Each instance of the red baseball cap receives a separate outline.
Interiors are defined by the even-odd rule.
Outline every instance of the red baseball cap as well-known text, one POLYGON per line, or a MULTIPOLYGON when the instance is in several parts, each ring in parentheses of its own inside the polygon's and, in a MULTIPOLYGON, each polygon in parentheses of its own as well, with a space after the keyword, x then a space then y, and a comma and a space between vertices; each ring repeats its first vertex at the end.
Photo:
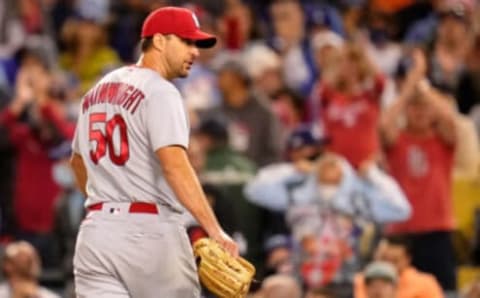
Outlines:
POLYGON ((148 15, 143 24, 141 35, 142 38, 150 37, 157 33, 162 34, 174 34, 181 38, 189 39, 195 41, 197 47, 202 48, 209 48, 214 46, 217 40, 215 36, 204 32, 200 30, 199 22, 195 14, 191 11, 185 8, 175 7, 163 7, 153 11, 148 15))

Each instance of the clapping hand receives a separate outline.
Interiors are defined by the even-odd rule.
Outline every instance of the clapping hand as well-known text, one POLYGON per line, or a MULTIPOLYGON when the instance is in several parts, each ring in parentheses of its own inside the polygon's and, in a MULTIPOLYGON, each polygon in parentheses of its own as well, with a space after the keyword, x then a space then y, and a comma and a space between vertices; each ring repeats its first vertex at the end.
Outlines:
POLYGON ((427 69, 427 63, 425 55, 421 49, 416 48, 411 52, 412 65, 407 74, 406 80, 402 92, 404 94, 404 98, 411 98, 415 94, 418 82, 422 81, 426 77, 427 69))
POLYGON ((34 97, 34 91, 32 85, 32 78, 29 72, 23 69, 21 69, 18 74, 17 77, 15 89, 15 95, 14 99, 11 104, 10 108, 12 112, 16 115, 18 115, 23 112, 27 105, 33 101, 34 97))

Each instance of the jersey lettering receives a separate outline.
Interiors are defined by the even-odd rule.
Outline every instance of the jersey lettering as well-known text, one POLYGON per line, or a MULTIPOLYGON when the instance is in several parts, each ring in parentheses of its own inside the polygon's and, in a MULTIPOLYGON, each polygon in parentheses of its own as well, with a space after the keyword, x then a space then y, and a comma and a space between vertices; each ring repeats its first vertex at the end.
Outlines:
POLYGON ((108 150, 110 160, 115 164, 121 166, 127 162, 129 158, 129 149, 126 123, 121 115, 117 114, 107 121, 106 118, 106 113, 92 113, 89 118, 89 138, 91 147, 93 147, 92 141, 95 143, 95 149, 90 149, 90 159, 96 164, 105 156, 108 150), (119 150, 116 150, 116 146, 114 146, 114 140, 113 136, 117 128, 118 129, 119 141, 119 150), (99 128, 102 124, 105 131, 103 134, 103 129, 99 128), (95 124, 99 124, 96 127, 95 124))
POLYGON ((328 109, 327 115, 332 121, 336 121, 343 122, 343 125, 347 127, 352 127, 356 125, 359 120, 360 116, 370 109, 364 101, 358 101, 360 102, 355 102, 345 106, 338 105, 332 104, 328 109))
POLYGON ((132 114, 134 114, 138 107, 145 97, 143 92, 133 86, 127 84, 115 82, 109 82, 98 85, 86 95, 82 105, 82 112, 84 113, 92 106, 106 103, 121 106, 132 114))
POLYGON ((428 159, 426 154, 422 148, 416 145, 412 145, 408 148, 407 155, 407 160, 408 166, 410 173, 413 177, 423 177, 429 173, 429 164, 428 159))

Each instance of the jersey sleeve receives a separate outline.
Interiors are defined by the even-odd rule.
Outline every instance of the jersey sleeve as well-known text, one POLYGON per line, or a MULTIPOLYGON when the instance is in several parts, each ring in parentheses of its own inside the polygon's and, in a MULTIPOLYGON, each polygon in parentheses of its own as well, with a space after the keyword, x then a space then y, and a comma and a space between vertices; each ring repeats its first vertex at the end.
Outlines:
POLYGON ((159 90, 149 95, 145 112, 146 116, 147 136, 154 152, 160 148, 174 145, 178 145, 187 148, 189 137, 189 129, 188 120, 180 93, 172 86, 162 86, 165 90, 159 90))
POLYGON ((72 143, 72 151, 78 154, 80 154, 81 150, 80 149, 79 133, 79 129, 81 126, 81 121, 82 117, 83 116, 79 115, 77 122, 76 128, 75 129, 73 138, 72 143))

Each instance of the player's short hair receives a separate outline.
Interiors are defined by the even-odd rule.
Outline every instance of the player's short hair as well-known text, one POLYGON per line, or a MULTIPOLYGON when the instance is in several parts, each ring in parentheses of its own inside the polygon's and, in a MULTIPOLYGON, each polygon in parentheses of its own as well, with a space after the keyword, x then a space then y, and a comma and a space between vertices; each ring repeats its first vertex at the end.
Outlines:
POLYGON ((145 52, 151 48, 153 44, 153 36, 149 36, 149 37, 142 38, 140 42, 140 48, 142 52, 145 52))
MULTIPOLYGON (((140 47, 142 52, 145 52, 150 49, 153 45, 153 36, 149 36, 149 37, 142 38, 140 42, 140 47)), ((167 34, 163 36, 168 40, 172 38, 173 34, 167 34)))

